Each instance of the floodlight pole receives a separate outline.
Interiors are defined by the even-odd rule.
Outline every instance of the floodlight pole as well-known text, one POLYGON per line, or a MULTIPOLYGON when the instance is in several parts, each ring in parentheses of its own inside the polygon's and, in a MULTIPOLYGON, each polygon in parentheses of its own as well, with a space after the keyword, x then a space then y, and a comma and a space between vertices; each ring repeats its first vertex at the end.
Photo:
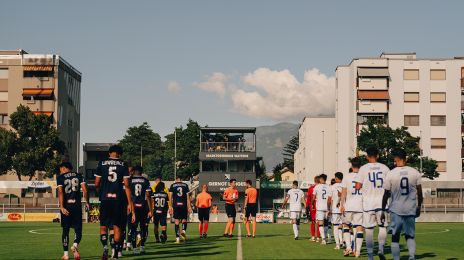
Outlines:
POLYGON ((174 182, 176 179, 176 172, 177 164, 176 166, 177 156, 177 130, 175 127, 174 136, 174 182))

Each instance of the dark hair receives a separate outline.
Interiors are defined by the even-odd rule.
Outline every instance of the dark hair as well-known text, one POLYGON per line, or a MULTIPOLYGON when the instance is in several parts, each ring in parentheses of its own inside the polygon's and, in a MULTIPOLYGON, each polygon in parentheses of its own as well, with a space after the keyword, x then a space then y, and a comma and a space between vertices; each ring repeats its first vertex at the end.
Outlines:
POLYGON ((335 175, 335 177, 341 180, 343 180, 343 173, 341 172, 336 172, 335 175))
POLYGON ((325 174, 321 174, 319 177, 323 179, 325 182, 327 179, 327 175, 325 174))
POLYGON ((176 179, 175 177, 176 181, 178 179, 182 180, 181 176, 180 175, 176 175, 176 179))
POLYGON ((158 192, 163 192, 165 188, 165 183, 161 181, 161 182, 158 183, 155 188, 155 192, 160 193, 158 192))
POLYGON ((59 168, 64 167, 70 170, 74 169, 73 168, 72 164, 71 163, 66 161, 67 162, 62 162, 59 166, 59 168))
POLYGON ((298 181, 294 180, 296 181, 293 181, 293 185, 296 186, 298 186, 298 181))
POLYGON ((352 167, 353 168, 360 168, 361 166, 361 161, 359 157, 355 157, 350 160, 352 167))
POLYGON ((139 165, 135 166, 132 168, 133 171, 141 174, 142 172, 143 174, 143 167, 141 166, 137 166, 139 165))
POLYGON ((116 144, 117 145, 111 145, 108 152, 111 153, 115 152, 120 155, 124 154, 123 153, 123 151, 122 147, 116 144))
POLYGON ((396 149, 392 152, 393 156, 393 157, 397 157, 403 160, 406 160, 406 156, 407 156, 405 151, 404 150, 399 148, 400 149, 396 149))
POLYGON ((377 147, 373 146, 369 147, 366 150, 367 156, 371 157, 375 157, 379 155, 379 151, 377 147))
POLYGON ((332 178, 331 181, 331 185, 335 184, 336 182, 335 178, 332 178))
POLYGON ((237 181, 235 180, 237 179, 233 178, 231 179, 230 179, 229 183, 232 183, 237 181))
POLYGON ((247 184, 251 186, 252 185, 252 181, 250 180, 246 180, 246 184, 247 184))

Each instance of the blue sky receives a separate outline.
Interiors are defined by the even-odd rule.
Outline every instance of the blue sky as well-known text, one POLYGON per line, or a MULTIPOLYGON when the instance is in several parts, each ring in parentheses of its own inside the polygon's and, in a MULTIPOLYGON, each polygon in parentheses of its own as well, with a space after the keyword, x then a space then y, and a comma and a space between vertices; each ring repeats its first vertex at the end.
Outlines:
POLYGON ((391 52, 416 51, 419 57, 450 57, 464 55, 464 36, 462 22, 463 3, 459 1, 393 1, 383 2, 363 1, 116 1, 4 1, 0 9, 0 49, 24 49, 31 53, 58 53, 83 73, 82 91, 81 142, 111 142, 119 139, 128 127, 146 121, 163 136, 190 118, 211 126, 258 126, 284 121, 298 122, 304 114, 331 114, 335 66, 349 62, 353 57, 378 56, 382 51, 391 52))

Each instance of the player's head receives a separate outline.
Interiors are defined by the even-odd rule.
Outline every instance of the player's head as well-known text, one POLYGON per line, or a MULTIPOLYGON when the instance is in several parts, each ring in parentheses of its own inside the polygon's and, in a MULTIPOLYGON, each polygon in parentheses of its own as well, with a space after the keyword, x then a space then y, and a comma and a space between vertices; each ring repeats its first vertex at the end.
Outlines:
POLYGON ((341 183, 343 179, 343 173, 339 172, 336 172, 335 175, 335 182, 337 183, 341 183))
POLYGON ((141 176, 141 175, 143 172, 143 167, 141 166, 134 166, 133 169, 133 175, 137 176, 141 176))
POLYGON ((128 169, 129 175, 133 175, 133 166, 129 166, 128 169))
POLYGON ((294 189, 295 187, 295 189, 298 188, 298 181, 293 181, 292 185, 294 189))
POLYGON ((326 184, 327 176, 326 174, 321 174, 319 177, 321 178, 319 179, 320 183, 324 184, 325 182, 326 184))
POLYGON ((377 147, 373 146, 366 148, 367 158, 367 160, 371 163, 377 162, 379 155, 379 151, 377 147))
POLYGON ((60 173, 62 174, 70 172, 73 168, 72 164, 69 162, 62 162, 59 166, 60 173))
POLYGON ((404 166, 406 163, 406 152, 402 149, 396 149, 392 152, 393 156, 395 165, 398 167, 404 166))
POLYGON ((160 192, 164 192, 165 188, 165 183, 161 181, 156 185, 155 190, 155 192, 160 193, 160 192))
POLYGON ((178 174, 175 179, 176 182, 181 182, 182 180, 180 176, 178 174))
POLYGON ((160 175, 156 175, 154 179, 155 183, 157 183, 161 182, 161 176, 160 175))
POLYGON ((202 191, 204 192, 208 192, 208 186, 205 184, 203 184, 202 187, 202 191))
POLYGON ((361 167, 361 161, 359 157, 355 157, 350 160, 352 172, 358 172, 360 167, 361 167))
POLYGON ((314 177, 314 182, 315 184, 319 184, 319 175, 318 175, 314 177))
POLYGON ((250 180, 246 180, 246 184, 247 188, 253 187, 252 186, 252 181, 250 180))
POLYGON ((332 178, 331 181, 331 185, 334 185, 336 182, 335 178, 332 178))
POLYGON ((123 150, 121 146, 117 145, 111 145, 108 152, 110 157, 113 158, 118 158, 123 154, 123 150))
POLYGON ((236 179, 230 179, 229 184, 230 182, 230 187, 235 188, 236 186, 236 179))

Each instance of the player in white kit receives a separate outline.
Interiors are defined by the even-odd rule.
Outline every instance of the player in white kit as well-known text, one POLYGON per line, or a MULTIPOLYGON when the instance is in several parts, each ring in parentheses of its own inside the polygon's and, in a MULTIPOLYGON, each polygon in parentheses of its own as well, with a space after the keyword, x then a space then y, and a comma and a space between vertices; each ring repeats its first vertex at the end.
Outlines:
POLYGON ((325 232, 324 223, 327 217, 328 203, 329 191, 330 189, 328 184, 326 184, 327 176, 326 174, 321 174, 319 179, 320 183, 315 187, 313 193, 314 195, 312 201, 313 206, 315 201, 317 210, 316 215, 316 220, 318 223, 319 229, 321 236, 321 244, 324 245, 327 243, 325 239, 325 232))
POLYGON ((342 223, 340 207, 340 200, 342 189, 341 183, 343 179, 343 173, 337 172, 335 175, 335 183, 331 186, 329 194, 328 202, 328 206, 331 213, 331 218, 333 226, 333 233, 336 245, 334 249, 339 250, 341 245, 343 241, 343 235, 340 229, 342 223))
POLYGON ((302 210, 303 209, 302 204, 304 205, 305 201, 305 197, 304 192, 300 189, 298 187, 298 181, 293 181, 293 188, 288 191, 286 196, 282 205, 282 209, 285 209, 286 204, 289 203, 290 207, 290 218, 292 222, 293 226, 294 236, 295 240, 298 240, 299 234, 300 219, 302 210))
POLYGON ((363 201, 363 226, 365 230, 366 238, 366 246, 369 260, 374 260, 374 229, 377 225, 379 229, 378 236, 378 255, 380 259, 385 259, 384 250, 387 234, 387 223, 381 220, 382 208, 382 200, 384 193, 384 183, 390 171, 387 166, 377 161, 379 157, 379 150, 375 147, 370 147, 366 149, 368 163, 361 167, 355 181, 357 182, 356 189, 361 190, 363 201))
POLYGON ((340 204, 340 208, 343 218, 343 236, 346 247, 344 252, 344 256, 348 256, 355 251, 355 256, 359 258, 363 239, 363 212, 362 201, 363 199, 361 191, 355 188, 355 183, 356 177, 361 166, 360 158, 356 157, 351 160, 351 171, 343 177, 342 186, 342 192, 340 204), (352 227, 355 239, 355 248, 352 248, 351 243, 352 241, 350 231, 350 227, 352 227))
MULTIPOLYGON (((400 259, 400 251, 399 242, 401 233, 404 234, 407 244, 409 255, 409 259, 415 259, 416 244, 414 239, 415 233, 415 218, 420 216, 420 211, 423 199, 421 184, 421 174, 415 169, 406 165, 406 154, 404 150, 400 149, 393 153, 396 166, 387 177, 384 186, 385 192, 382 203, 382 209, 385 210, 388 199, 391 197, 391 201, 389 207, 391 214, 390 230, 392 231, 392 240, 391 249, 394 260, 400 259)), ((385 220, 385 213, 380 217, 385 220)))

